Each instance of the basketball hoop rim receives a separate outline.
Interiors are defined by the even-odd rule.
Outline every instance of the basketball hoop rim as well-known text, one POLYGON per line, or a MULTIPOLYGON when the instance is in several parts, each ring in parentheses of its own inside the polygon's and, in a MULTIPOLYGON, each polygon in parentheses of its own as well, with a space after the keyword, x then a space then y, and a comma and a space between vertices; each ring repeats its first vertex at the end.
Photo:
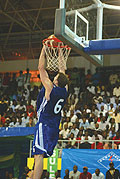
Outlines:
POLYGON ((53 46, 49 44, 44 43, 49 40, 50 42, 52 40, 56 42, 64 44, 63 43, 63 42, 56 38, 47 38, 42 41, 43 45, 45 45, 52 48, 65 48, 69 50, 72 49, 67 45, 59 45, 61 46, 55 45, 57 46, 53 45, 53 46))

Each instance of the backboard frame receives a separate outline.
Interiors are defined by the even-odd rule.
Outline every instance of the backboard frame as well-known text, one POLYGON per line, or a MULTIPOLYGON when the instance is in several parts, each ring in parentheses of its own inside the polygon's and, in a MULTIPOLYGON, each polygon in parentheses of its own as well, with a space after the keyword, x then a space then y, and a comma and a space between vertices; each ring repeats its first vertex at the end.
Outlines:
POLYGON ((65 4, 65 0, 60 0, 60 8, 56 10, 55 20, 55 24, 54 33, 56 37, 57 37, 66 44, 68 45, 79 54, 86 58, 88 60, 92 63, 97 66, 103 65, 103 56, 101 55, 110 54, 120 54, 120 38, 116 39, 102 39, 103 18, 103 10, 106 9, 110 9, 120 11, 120 6, 117 6, 103 3, 99 0, 91 0, 94 4, 91 5, 87 7, 82 7, 84 8, 68 11, 66 13, 65 4), (80 43, 83 41, 81 41, 82 37, 78 37, 75 33, 76 32, 71 31, 69 27, 66 24, 66 16, 69 15, 75 14, 76 10, 79 12, 83 12, 92 10, 93 9, 97 9, 97 20, 96 35, 96 39, 88 41, 83 39, 84 41, 84 43, 80 43))
POLYGON ((66 30, 66 23, 65 25, 66 19, 66 9, 64 8, 59 8, 61 9, 56 9, 55 19, 55 23, 54 32, 55 36, 58 38, 64 43, 68 45, 75 51, 79 54, 84 57, 92 63, 97 66, 99 66, 103 65, 103 60, 99 60, 96 56, 92 55, 88 55, 85 51, 84 53, 84 47, 81 45, 76 41, 72 38, 67 35, 66 30))

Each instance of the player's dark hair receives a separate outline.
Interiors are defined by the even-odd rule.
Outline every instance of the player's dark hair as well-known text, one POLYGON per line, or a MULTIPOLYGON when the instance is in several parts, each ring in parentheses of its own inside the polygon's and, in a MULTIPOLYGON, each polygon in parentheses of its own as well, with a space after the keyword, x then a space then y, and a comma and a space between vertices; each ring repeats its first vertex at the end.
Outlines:
POLYGON ((68 77, 63 73, 59 72, 58 81, 58 85, 59 87, 63 88, 67 85, 69 81, 68 82, 68 77))

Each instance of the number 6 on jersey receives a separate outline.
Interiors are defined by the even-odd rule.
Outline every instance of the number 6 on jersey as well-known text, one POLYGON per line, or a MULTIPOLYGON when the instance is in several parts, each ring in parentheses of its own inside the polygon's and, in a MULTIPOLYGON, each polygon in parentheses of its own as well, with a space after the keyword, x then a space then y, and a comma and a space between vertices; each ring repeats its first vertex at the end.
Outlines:
POLYGON ((62 99, 58 100, 58 101, 55 106, 54 109, 54 113, 57 114, 59 113, 62 108, 63 107, 59 104, 65 101, 63 100, 65 99, 62 99))

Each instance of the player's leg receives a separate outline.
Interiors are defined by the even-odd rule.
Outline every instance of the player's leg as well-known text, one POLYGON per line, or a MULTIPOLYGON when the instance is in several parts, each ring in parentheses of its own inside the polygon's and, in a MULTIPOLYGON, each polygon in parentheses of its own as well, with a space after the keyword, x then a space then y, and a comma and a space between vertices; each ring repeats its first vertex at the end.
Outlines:
POLYGON ((42 175, 43 169, 43 161, 44 155, 42 154, 40 155, 35 155, 34 157, 35 161, 35 165, 34 170, 33 179, 40 179, 42 175))

